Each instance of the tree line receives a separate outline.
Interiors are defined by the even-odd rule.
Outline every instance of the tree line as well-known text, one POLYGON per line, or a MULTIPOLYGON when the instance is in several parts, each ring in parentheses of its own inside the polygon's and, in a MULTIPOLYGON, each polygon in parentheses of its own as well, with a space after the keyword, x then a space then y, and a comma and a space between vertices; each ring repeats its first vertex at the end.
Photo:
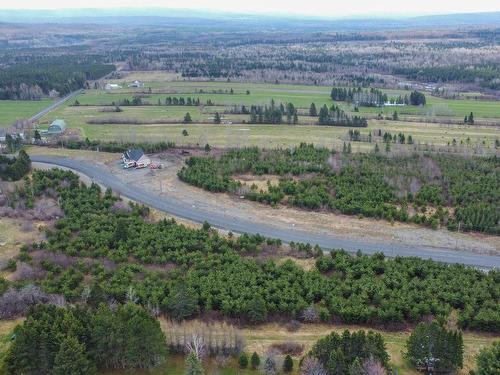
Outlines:
POLYGON ((319 115, 318 124, 321 125, 339 126, 360 127, 367 127, 368 125, 367 119, 356 115, 352 117, 348 115, 338 106, 337 107, 334 103, 329 109, 326 104, 319 110, 319 115))

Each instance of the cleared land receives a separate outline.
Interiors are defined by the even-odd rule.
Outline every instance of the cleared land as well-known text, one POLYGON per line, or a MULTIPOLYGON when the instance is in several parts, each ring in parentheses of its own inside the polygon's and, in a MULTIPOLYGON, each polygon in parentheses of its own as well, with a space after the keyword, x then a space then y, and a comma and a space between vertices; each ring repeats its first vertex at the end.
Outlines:
MULTIPOLYGON (((169 140, 181 146, 209 145, 220 147, 233 147, 253 145, 270 148, 295 146, 302 141, 336 149, 342 148, 344 142, 349 142, 348 127, 317 126, 317 117, 308 116, 309 106, 313 101, 318 109, 324 104, 331 105, 330 87, 320 86, 261 84, 249 84, 226 82, 170 81, 177 77, 167 73, 153 72, 134 72, 121 80, 111 81, 121 83, 124 88, 116 90, 87 90, 75 98, 81 106, 73 106, 73 99, 43 117, 39 123, 42 129, 55 118, 64 118, 69 126, 82 138, 125 141, 148 141, 169 140), (293 103, 298 109, 298 125, 282 125, 248 124, 249 115, 229 113, 233 106, 267 105, 272 99, 277 103, 293 103), (167 97, 200 99, 201 106, 169 106, 163 105, 167 97), (144 106, 121 106, 121 112, 112 112, 112 104, 116 105, 126 99, 130 100, 140 94, 144 106), (127 83, 142 78, 145 87, 127 89, 127 83), (213 124, 215 111, 221 114, 223 123, 219 125, 213 124), (183 124, 184 115, 189 112, 194 123, 183 124), (205 105, 209 100, 215 105, 205 105), (183 135, 183 130, 188 132, 187 136, 183 135)), ((353 106, 344 102, 335 102, 351 115, 360 115, 369 117, 368 127, 358 129, 365 138, 372 133, 372 142, 352 142, 353 151, 373 151, 374 143, 383 143, 381 135, 386 132, 394 134, 402 133, 413 138, 415 145, 393 145, 394 150, 432 149, 452 152, 483 153, 495 153, 495 143, 499 137, 498 125, 486 125, 500 121, 500 102, 465 99, 445 99, 433 97, 426 93, 428 105, 424 107, 409 106, 376 108, 360 107, 356 113, 353 106), (457 124, 472 111, 477 125, 465 125, 457 124), (389 120, 394 111, 398 111, 399 121, 389 120), (375 118, 381 112, 384 119, 375 118)), ((392 97, 409 94, 406 90, 382 90, 392 97)))
POLYGON ((6 100, 0 100, 0 127, 7 127, 13 124, 15 121, 29 118, 33 115, 52 104, 53 100, 51 99, 44 99, 37 101, 6 100))

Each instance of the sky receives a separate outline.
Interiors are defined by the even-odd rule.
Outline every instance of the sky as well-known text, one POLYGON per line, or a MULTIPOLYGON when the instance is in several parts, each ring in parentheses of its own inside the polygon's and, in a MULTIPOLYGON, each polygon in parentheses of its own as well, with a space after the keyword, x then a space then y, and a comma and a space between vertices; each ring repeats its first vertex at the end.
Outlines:
POLYGON ((84 2, 64 0, 18 0, 14 1, 0 0, 0 9, 65 9, 88 8, 150 8, 161 7, 166 8, 189 9, 242 13, 285 14, 330 17, 373 15, 381 16, 394 15, 419 15, 500 11, 500 0, 419 0, 415 1, 401 0, 280 0, 160 0, 88 0, 84 2))

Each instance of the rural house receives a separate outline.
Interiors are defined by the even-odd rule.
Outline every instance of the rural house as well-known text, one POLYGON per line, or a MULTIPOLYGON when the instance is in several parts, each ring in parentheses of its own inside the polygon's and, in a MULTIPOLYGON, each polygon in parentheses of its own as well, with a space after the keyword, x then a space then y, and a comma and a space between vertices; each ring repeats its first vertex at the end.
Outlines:
POLYGON ((122 154, 122 159, 126 167, 135 167, 142 168, 147 166, 151 164, 151 160, 145 155, 142 149, 129 149, 122 154))

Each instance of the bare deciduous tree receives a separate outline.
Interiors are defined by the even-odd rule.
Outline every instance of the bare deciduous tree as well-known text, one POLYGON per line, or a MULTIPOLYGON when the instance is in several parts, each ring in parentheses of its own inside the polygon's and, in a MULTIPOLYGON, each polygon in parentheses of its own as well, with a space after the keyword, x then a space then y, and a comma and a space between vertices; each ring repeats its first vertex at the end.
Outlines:
POLYGON ((206 353, 206 347, 204 339, 202 335, 197 333, 192 333, 187 341, 185 346, 187 353, 194 353, 199 360, 201 360, 205 357, 206 353))
POLYGON ((363 370, 365 375, 387 375, 387 371, 381 363, 376 360, 372 357, 364 361, 363 366, 363 370))
POLYGON ((327 375, 327 371, 325 370, 323 366, 316 358, 310 357, 306 357, 303 361, 300 370, 300 374, 303 375, 327 375))

